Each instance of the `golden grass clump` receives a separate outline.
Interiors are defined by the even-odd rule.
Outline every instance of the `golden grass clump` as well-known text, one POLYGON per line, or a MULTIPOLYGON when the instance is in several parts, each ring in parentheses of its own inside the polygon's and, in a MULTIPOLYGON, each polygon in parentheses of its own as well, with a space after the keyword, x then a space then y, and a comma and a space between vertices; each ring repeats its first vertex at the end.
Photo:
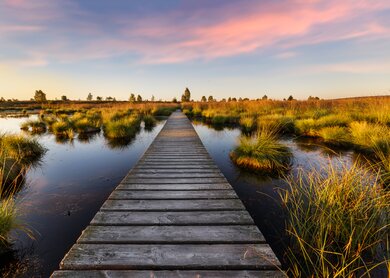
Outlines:
POLYGON ((230 156, 232 160, 238 167, 261 174, 277 175, 282 173, 289 169, 292 154, 289 149, 289 148, 278 142, 278 140, 274 132, 267 130, 261 130, 255 138, 242 137, 240 141, 240 145, 231 152, 230 156))
POLYGON ((382 189, 374 172, 370 169, 364 169, 355 164, 350 168, 344 167, 340 169, 334 165, 330 164, 318 170, 304 171, 300 170, 297 177, 287 177, 288 189, 280 193, 286 213, 287 232, 291 240, 286 256, 290 266, 289 272, 292 277, 356 277, 363 274, 367 274, 371 269, 389 262, 390 218, 390 191, 382 189))

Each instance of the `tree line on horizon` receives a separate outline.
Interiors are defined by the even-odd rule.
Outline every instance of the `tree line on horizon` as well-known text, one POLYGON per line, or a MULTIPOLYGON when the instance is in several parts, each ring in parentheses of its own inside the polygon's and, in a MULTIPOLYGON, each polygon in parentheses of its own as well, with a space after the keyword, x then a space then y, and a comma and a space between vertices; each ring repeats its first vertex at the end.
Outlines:
MULTIPOLYGON (((270 100, 266 94, 263 97, 255 99, 244 98, 240 97, 238 98, 234 97, 222 98, 219 102, 243 101, 247 101, 254 100, 258 101, 263 100, 270 100)), ((143 99, 141 95, 137 93, 137 97, 134 93, 131 93, 128 101, 132 103, 137 103, 150 101, 153 102, 157 102, 153 94, 151 100, 143 99)), ((45 93, 41 90, 36 90, 33 98, 29 101, 44 102, 48 101, 45 93)), ((181 102, 193 102, 197 100, 191 99, 191 93, 188 87, 186 87, 181 97, 181 102)), ((218 100, 211 95, 207 96, 203 95, 200 100, 200 102, 217 102, 218 100)), ((97 101, 117 101, 115 97, 108 96, 104 98, 101 96, 96 96, 95 99, 97 101)), ((0 102, 13 102, 20 101, 17 99, 5 99, 4 97, 0 97, 0 102)), ((88 93, 86 100, 89 101, 94 101, 92 93, 88 93)), ((310 101, 320 100, 320 98, 318 97, 309 96, 307 100, 310 101)), ((291 95, 286 99, 284 97, 283 101, 292 101, 296 99, 291 95)), ((70 101, 66 95, 62 95, 60 99, 62 101, 70 101)), ((175 103, 179 102, 175 96, 171 101, 171 102, 175 103)), ((162 102, 163 100, 159 98, 158 102, 162 102)))

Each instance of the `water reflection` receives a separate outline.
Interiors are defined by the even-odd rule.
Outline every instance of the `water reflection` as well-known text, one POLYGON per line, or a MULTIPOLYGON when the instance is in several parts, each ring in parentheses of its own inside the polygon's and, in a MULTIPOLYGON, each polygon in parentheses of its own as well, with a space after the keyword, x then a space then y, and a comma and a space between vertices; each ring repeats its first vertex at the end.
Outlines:
MULTIPOLYGON (((28 271, 24 276, 49 276, 58 266, 60 261, 85 228, 111 192, 139 159, 164 125, 165 121, 160 121, 153 130, 146 131, 142 128, 134 139, 125 142, 115 143, 106 140, 102 133, 90 134, 86 137, 80 136, 72 140, 59 140, 50 133, 33 136, 48 150, 38 167, 30 168, 25 177, 25 184, 17 195, 18 208, 23 214, 21 221, 34 230, 36 239, 32 240, 22 233, 14 235, 13 253, 0 257, 0 265, 9 265, 5 268, 1 269, 2 273, 8 273, 12 276, 10 271, 28 271)), ((26 119, 16 119, 0 118, 0 131, 20 133, 20 124, 26 119)))
MULTIPOLYGON (((281 179, 263 177, 238 169, 231 161, 228 154, 238 145, 241 132, 238 128, 233 129, 229 128, 215 129, 208 125, 197 122, 193 122, 194 127, 206 148, 216 163, 233 187, 251 215, 255 222, 282 263, 284 251, 288 243, 288 239, 285 234, 285 220, 284 211, 281 206, 281 201, 279 191, 287 188, 287 184, 281 179)), ((332 163, 348 167, 354 162, 355 155, 350 151, 331 149, 323 145, 319 141, 305 138, 300 139, 286 138, 282 138, 281 142, 289 146, 293 154, 293 158, 291 168, 291 174, 296 175, 299 169, 309 171, 314 168, 320 169, 328 163, 332 163)))

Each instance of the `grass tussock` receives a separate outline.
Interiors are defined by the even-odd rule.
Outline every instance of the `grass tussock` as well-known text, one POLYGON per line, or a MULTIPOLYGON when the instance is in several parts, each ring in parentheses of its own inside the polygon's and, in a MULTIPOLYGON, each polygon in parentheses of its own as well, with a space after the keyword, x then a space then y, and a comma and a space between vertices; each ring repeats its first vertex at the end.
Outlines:
POLYGON ((24 181, 24 176, 28 167, 38 160, 45 152, 45 150, 37 141, 16 135, 12 135, 2 134, 0 137, 0 253, 1 253, 8 249, 11 240, 10 236, 10 232, 15 229, 24 231, 30 236, 32 236, 31 231, 18 220, 20 215, 14 200, 14 194, 20 190, 20 188, 24 181))
POLYGON ((143 118, 145 129, 150 130, 155 126, 156 126, 157 121, 156 120, 152 115, 144 115, 143 118))
POLYGON ((140 128, 140 124, 141 122, 140 117, 136 116, 132 116, 130 117, 124 118, 114 121, 110 121, 105 123, 104 128, 104 134, 107 138, 116 139, 126 138, 130 138, 134 137, 139 130, 140 128))
POLYGON ((240 118, 239 122, 241 129, 244 133, 249 134, 255 130, 256 130, 256 119, 253 117, 247 117, 249 116, 240 118))
POLYGON ((20 231, 26 234, 31 238, 34 238, 33 231, 22 222, 20 220, 21 214, 17 207, 17 205, 13 197, 12 196, 3 198, 0 199, 0 254, 4 252, 10 248, 10 243, 13 241, 10 235, 11 231, 15 230, 20 231))
POLYGON ((286 257, 290 266, 289 272, 292 277, 356 277, 363 274, 367 274, 373 268, 389 263, 390 209, 390 192, 383 189, 375 176, 370 169, 362 169, 356 164, 349 169, 345 168, 339 169, 331 164, 321 169, 308 172, 299 171, 298 177, 291 177, 287 179, 290 188, 281 194, 286 213, 287 231, 291 241, 286 257))
POLYGON ((376 148, 383 149, 385 152, 386 145, 390 144, 390 128, 386 126, 376 123, 370 123, 365 121, 363 122, 352 122, 350 125, 350 130, 352 138, 352 142, 359 148, 363 150, 370 151, 376 148))
POLYGON ((350 146, 351 144, 351 136, 347 128, 338 126, 332 126, 330 127, 325 127, 321 129, 318 131, 318 135, 323 139, 324 143, 333 146, 350 146))
POLYGON ((263 130, 254 138, 242 137, 239 146, 234 150, 230 154, 231 159, 238 167, 262 174, 272 174, 270 175, 280 174, 288 169, 289 167, 292 154, 289 149, 289 148, 278 142, 278 140, 275 134, 267 130, 263 130))
POLYGON ((25 137, 21 135, 5 134, 0 135, 1 156, 4 160, 6 158, 15 160, 16 162, 25 166, 29 166, 40 159, 47 150, 40 144, 39 144, 37 140, 25 137))
POLYGON ((21 130, 28 131, 32 133, 42 133, 46 132, 47 128, 45 122, 40 120, 27 120, 27 121, 21 124, 21 130))
POLYGON ((57 137, 70 139, 74 138, 74 132, 73 130, 70 122, 66 120, 62 120, 55 122, 52 126, 52 131, 57 137))

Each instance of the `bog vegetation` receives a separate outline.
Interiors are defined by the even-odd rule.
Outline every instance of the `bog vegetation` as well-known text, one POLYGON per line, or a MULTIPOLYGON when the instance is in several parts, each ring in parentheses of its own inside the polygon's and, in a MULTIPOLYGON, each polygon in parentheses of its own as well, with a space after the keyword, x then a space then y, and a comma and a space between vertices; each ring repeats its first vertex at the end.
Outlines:
POLYGON ((241 128, 243 134, 237 147, 230 154, 232 161, 239 167, 264 175, 281 175, 286 181, 288 188, 280 193, 286 221, 286 232, 290 242, 284 258, 288 266, 288 273, 293 277, 357 277, 371 274, 380 268, 383 273, 390 270, 390 97, 377 98, 345 99, 340 100, 274 101, 266 99, 257 101, 195 102, 182 104, 183 111, 190 117, 195 118, 218 128, 233 126, 241 128), (314 169, 309 172, 299 171, 297 175, 287 173, 292 154, 287 147, 280 143, 279 139, 286 136, 315 138, 319 142, 333 148, 342 148, 352 150, 365 159, 364 163, 357 162, 349 168, 336 166, 331 163, 321 169, 314 169))
MULTIPOLYGON (((262 100, 217 102, 213 97, 203 98, 201 102, 193 102, 188 89, 182 96, 181 108, 185 114, 218 128, 233 126, 241 128, 242 134, 239 144, 230 154, 230 158, 238 167, 263 175, 285 178, 289 189, 280 193, 286 221, 286 233, 290 240, 285 259, 288 263, 288 273, 295 277, 353 277, 366 274, 379 266, 390 268, 390 223, 390 98, 365 98, 334 100, 320 100, 316 97, 306 101, 296 101, 291 97, 289 101, 273 101, 263 96, 262 100), (366 159, 365 163, 356 163, 350 168, 328 165, 321 169, 298 173, 293 176, 289 171, 294 153, 281 142, 283 137, 307 137, 315 139, 331 148, 340 148, 352 150, 366 159)), ((177 103, 143 103, 135 97, 131 103, 72 103, 65 105, 58 103, 39 103, 39 117, 35 120, 26 120, 20 128, 27 134, 53 133, 58 139, 70 140, 102 131, 103 135, 113 147, 123 141, 128 142, 137 134, 142 123, 146 130, 153 128, 158 116, 168 116, 178 108, 177 103)), ((0 176, 1 180, 0 233, 1 244, 6 247, 10 229, 23 227, 17 221, 18 214, 13 197, 26 172, 46 151, 36 140, 14 135, 2 135, 0 139, 1 149, 0 176)))
POLYGON ((1 134, 0 137, 0 254, 5 251, 10 243, 10 232, 14 229, 22 230, 30 234, 29 229, 19 222, 18 218, 19 214, 17 207, 15 203, 14 196, 21 188, 24 182, 24 178, 28 168, 34 166, 39 161, 46 151, 44 147, 39 144, 36 140, 19 135, 5 134, 1 134))

